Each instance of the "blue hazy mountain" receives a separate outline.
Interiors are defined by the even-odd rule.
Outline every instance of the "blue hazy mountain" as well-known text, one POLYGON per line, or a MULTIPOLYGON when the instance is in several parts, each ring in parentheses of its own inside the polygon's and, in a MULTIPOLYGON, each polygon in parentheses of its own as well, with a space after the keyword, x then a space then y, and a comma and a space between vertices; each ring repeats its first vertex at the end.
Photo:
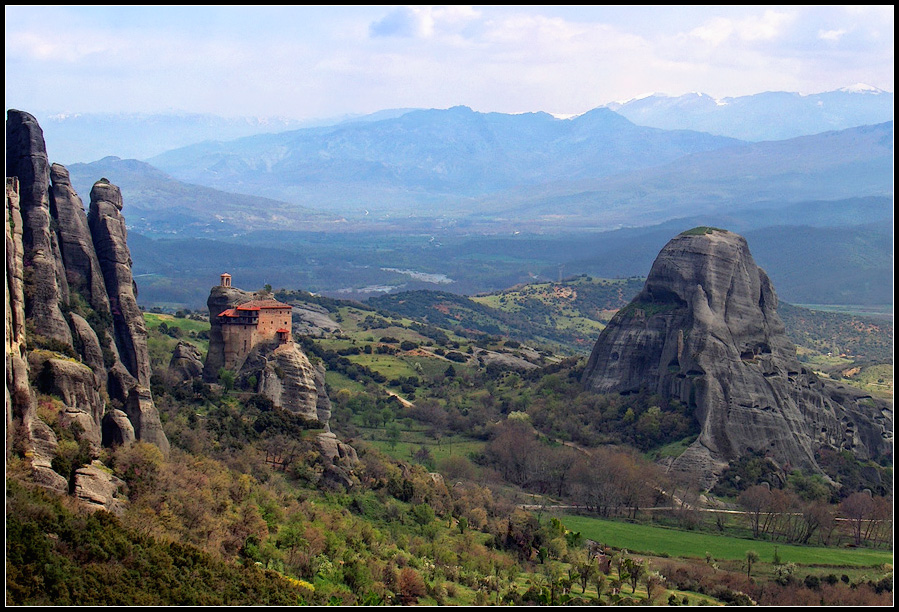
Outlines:
POLYGON ((735 140, 697 132, 640 127, 608 109, 597 109, 573 119, 562 120, 545 113, 516 114, 479 113, 463 106, 444 110, 413 111, 394 119, 254 136, 228 142, 208 142, 170 151, 146 161, 183 181, 224 190, 259 195, 321 209, 425 214, 465 209, 469 203, 481 197, 514 188, 536 186, 560 180, 589 180, 668 163, 684 156, 740 144, 735 140))
POLYGON ((160 113, 31 113, 39 120, 44 132, 48 154, 52 161, 66 165, 91 162, 110 156, 124 158, 145 159, 169 150, 208 140, 230 140, 263 133, 273 133, 305 127, 314 127, 348 122, 373 121, 401 115, 411 109, 389 109, 366 115, 343 115, 330 118, 301 120, 279 117, 223 117, 211 114, 178 112, 160 113))
POLYGON ((750 141, 779 140, 866 125, 893 121, 893 93, 860 84, 835 91, 809 95, 784 92, 768 92, 747 96, 716 99, 706 94, 696 93, 673 97, 662 94, 656 94, 606 106, 637 124, 665 129, 691 129, 750 141))

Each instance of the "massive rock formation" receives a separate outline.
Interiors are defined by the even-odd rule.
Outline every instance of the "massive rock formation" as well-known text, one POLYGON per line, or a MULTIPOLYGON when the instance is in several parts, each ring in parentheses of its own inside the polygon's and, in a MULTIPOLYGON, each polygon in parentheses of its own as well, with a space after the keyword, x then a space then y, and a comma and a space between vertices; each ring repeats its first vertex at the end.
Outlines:
POLYGON ((46 338, 70 344, 72 340, 68 324, 60 306, 69 291, 64 277, 60 278, 61 257, 58 246, 56 233, 52 230, 49 199, 50 171, 42 132, 36 120, 29 114, 11 110, 8 114, 6 128, 7 140, 6 177, 16 177, 19 187, 19 207, 22 221, 23 265, 24 290, 27 298, 24 304, 26 317, 39 323, 39 333, 46 338))
POLYGON ((318 391, 316 385, 315 371, 305 353, 293 342, 279 344, 274 341, 270 343, 263 343, 254 348, 244 363, 241 372, 241 376, 255 376, 257 383, 257 392, 269 397, 275 405, 313 421, 318 420, 318 391))
POLYGON ((212 288, 207 301, 210 321, 209 346, 203 372, 204 380, 211 382, 218 381, 220 370, 228 364, 234 364, 236 371, 232 372, 238 381, 251 385, 253 390, 271 399, 275 405, 300 415, 309 420, 318 420, 327 428, 331 410, 331 404, 325 389, 324 372, 321 366, 314 367, 300 347, 288 338, 282 342, 276 339, 261 341, 244 351, 241 346, 232 346, 227 342, 218 315, 239 305, 272 298, 265 292, 250 293, 231 286, 220 285, 212 288))
POLYGON ((755 264, 744 238, 729 231, 700 227, 673 238, 658 255, 641 293, 615 316, 596 343, 583 376, 584 388, 601 393, 631 393, 643 389, 678 399, 693 408, 702 430, 697 440, 673 464, 673 469, 694 473, 707 488, 729 462, 751 452, 764 452, 779 464, 821 473, 814 452, 821 447, 851 450, 861 460, 892 452, 892 406, 860 392, 821 380, 799 362, 776 311, 778 301, 768 276, 755 264))
MULTIPOLYGON (((203 378, 208 382, 214 382, 218 381, 220 370, 225 367, 226 362, 230 363, 236 360, 226 355, 226 345, 221 324, 218 318, 219 314, 239 304, 263 298, 263 293, 252 293, 228 286, 221 285, 213 287, 207 300, 210 321, 209 346, 203 372, 203 378)), ((243 365, 240 359, 238 365, 243 365)))
POLYGON ((41 128, 31 114, 11 109, 7 114, 6 334, 7 448, 22 455, 31 465, 36 481, 60 491, 73 488, 64 476, 53 472, 51 465, 58 444, 55 433, 43 419, 55 420, 64 428, 77 423, 75 430, 97 450, 103 441, 126 442, 136 438, 156 444, 164 453, 170 449, 149 390, 150 369, 145 327, 136 300, 119 189, 102 179, 93 190, 90 217, 85 213, 83 203, 72 188, 66 168, 48 162, 41 128), (58 407, 56 415, 37 414, 38 393, 57 398, 44 405, 58 407))

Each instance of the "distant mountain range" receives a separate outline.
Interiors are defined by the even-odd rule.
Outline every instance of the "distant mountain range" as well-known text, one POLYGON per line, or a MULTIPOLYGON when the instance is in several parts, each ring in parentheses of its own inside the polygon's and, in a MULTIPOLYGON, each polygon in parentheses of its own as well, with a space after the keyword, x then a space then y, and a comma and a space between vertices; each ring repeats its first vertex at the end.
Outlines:
POLYGON ((86 163, 110 156, 124 158, 145 159, 173 149, 209 140, 231 140, 252 135, 336 124, 346 122, 371 121, 397 116, 411 109, 390 109, 367 115, 344 115, 331 118, 302 120, 279 117, 223 117, 210 114, 176 112, 168 113, 31 113, 38 119, 44 130, 48 154, 54 162, 63 164, 86 163))
POLYGON ((892 93, 861 84, 835 91, 810 95, 782 92, 771 92, 717 100, 705 94, 697 93, 674 97, 656 94, 606 106, 637 124, 665 129, 689 129, 750 141, 779 140, 866 125, 893 121, 894 97, 892 93))
MULTIPOLYGON (((742 232, 788 302, 882 304, 892 302, 893 120, 758 143, 692 130, 639 126, 623 113, 666 106, 658 96, 562 120, 545 113, 518 114, 479 113, 463 106, 445 110, 395 110, 327 125, 249 136, 228 142, 210 141, 167 151, 147 161, 108 156, 90 163, 67 164, 74 187, 86 204, 94 181, 102 177, 121 187, 143 302, 195 304, 195 287, 206 288, 226 267, 248 287, 262 284, 358 297, 402 289, 428 288, 427 274, 451 278, 439 289, 468 294, 504 288, 516 283, 577 273, 607 278, 645 274, 651 259, 672 235, 696 225, 712 225, 742 232)), ((804 97, 793 94, 761 94, 714 105, 680 98, 685 122, 700 109, 733 127, 758 122, 818 129, 807 101, 843 122, 862 121, 892 93, 843 91, 804 97)), ((45 124, 45 138, 52 143, 59 125, 45 124)))
MULTIPOLYGON (((163 187, 162 181, 177 181, 251 198, 263 198, 242 216, 236 203, 237 226, 220 225, 226 234, 263 229, 308 229, 314 210, 322 221, 345 218, 355 222, 398 224, 427 220, 425 231, 455 226, 471 231, 522 231, 600 229, 654 224, 685 216, 722 213, 735 208, 774 208, 789 203, 874 196, 892 197, 893 122, 772 142, 749 143, 687 131, 670 131, 637 126, 608 110, 598 110, 572 120, 559 120, 545 114, 525 115, 480 114, 463 107, 444 111, 417 111, 393 119, 257 136, 226 143, 206 143, 172 151, 152 159, 153 166, 107 159, 72 169, 74 181, 84 180, 88 186, 101 174, 122 187, 127 203, 142 211, 163 209, 150 200, 166 200, 169 209, 209 217, 208 194, 194 197, 185 185, 163 187)), ((195 222, 175 223, 173 229, 190 234, 195 222)), ((234 196, 221 195, 215 215, 234 196)), ((201 235, 216 231, 206 226, 201 235)))
MULTIPOLYGON (((778 140, 893 120, 893 94, 862 84, 835 91, 811 95, 783 92, 769 92, 748 96, 719 99, 699 93, 675 97, 655 94, 601 107, 613 110, 638 125, 666 129, 686 129, 751 141, 778 140)), ((206 141, 227 141, 254 135, 359 122, 377 121, 397 117, 417 109, 387 109, 366 115, 350 115, 304 120, 279 117, 224 117, 208 114, 178 112, 162 113, 76 113, 38 112, 34 109, 20 109, 31 112, 43 126, 49 156, 54 162, 66 164, 92 162, 108 156, 145 160, 170 150, 206 141)))
POLYGON ((261 228, 304 229, 334 225, 335 217, 299 206, 257 196, 225 192, 179 181, 145 162, 111 156, 88 164, 71 164, 68 168, 73 186, 85 203, 89 203, 91 187, 99 178, 107 178, 122 189, 128 227, 149 236, 175 235, 202 236, 230 236, 261 228))
POLYGON ((413 111, 395 119, 254 136, 226 143, 205 143, 164 153, 147 161, 182 180, 224 190, 256 194, 324 209, 384 211, 433 215, 435 208, 447 213, 447 205, 461 213, 477 198, 503 190, 542 184, 559 180, 591 179, 669 162, 688 154, 719 149, 736 144, 735 140, 694 132, 643 128, 606 109, 598 109, 570 120, 559 120, 543 112, 514 115, 475 112, 465 106, 443 110, 413 111))

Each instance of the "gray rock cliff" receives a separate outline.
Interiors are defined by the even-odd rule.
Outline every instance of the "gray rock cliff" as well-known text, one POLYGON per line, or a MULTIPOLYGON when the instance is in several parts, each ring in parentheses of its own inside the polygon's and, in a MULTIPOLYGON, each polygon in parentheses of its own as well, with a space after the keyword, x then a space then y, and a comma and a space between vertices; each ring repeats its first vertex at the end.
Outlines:
POLYGON ((147 344, 147 332, 142 313, 137 304, 137 293, 131 270, 132 262, 127 243, 127 232, 124 218, 121 213, 123 206, 120 189, 102 179, 92 187, 88 222, 97 258, 107 288, 114 327, 115 338, 121 360, 140 385, 148 387, 151 374, 147 344))
POLYGON ((51 469, 58 444, 55 433, 43 418, 56 419, 63 428, 78 423, 79 436, 97 448, 108 439, 117 444, 139 439, 156 444, 165 453, 169 447, 149 391, 150 370, 146 328, 136 300, 120 192, 106 181, 99 181, 91 217, 85 214, 83 203, 72 188, 66 168, 48 163, 42 130, 32 115, 18 110, 7 111, 6 270, 6 381, 7 453, 17 452, 30 464, 36 483, 64 492, 73 487, 51 469), (62 406, 55 415, 36 413, 39 393, 57 398, 62 406), (111 434, 103 435, 106 422, 111 434))
POLYGON ((276 342, 266 342, 255 347, 247 358, 240 372, 240 376, 255 376, 258 382, 257 391, 272 400, 275 405, 310 420, 319 420, 318 406, 319 394, 316 384, 316 373, 305 353, 293 341, 278 345, 276 342))
POLYGON ((863 460, 892 452, 892 405, 818 378, 797 360, 795 348, 789 341, 777 312, 778 300, 769 278, 754 262, 744 237, 724 230, 697 228, 673 238, 660 252, 639 295, 612 319, 593 349, 583 376, 584 388, 600 393, 631 393, 643 389, 682 401, 692 408, 702 430, 697 440, 673 464, 673 469, 694 474, 708 488, 728 463, 750 452, 764 452, 781 465, 822 473, 814 454, 822 446, 848 450, 863 460))
POLYGON ((109 301, 102 273, 89 229, 87 216, 81 199, 74 190, 70 182, 68 170, 62 165, 52 164, 50 171, 50 211, 58 226, 60 251, 65 271, 68 286, 83 295, 92 308, 98 312, 106 312, 110 310, 109 301))
POLYGON ((51 228, 51 219, 49 199, 50 171, 42 130, 33 116, 19 111, 9 110, 6 126, 7 147, 6 164, 6 177, 16 177, 19 187, 19 208, 22 221, 23 265, 23 280, 26 299, 24 304, 26 317, 32 321, 43 337, 68 344, 72 341, 69 327, 60 307, 67 290, 61 289, 59 281, 60 258, 55 233, 51 228))

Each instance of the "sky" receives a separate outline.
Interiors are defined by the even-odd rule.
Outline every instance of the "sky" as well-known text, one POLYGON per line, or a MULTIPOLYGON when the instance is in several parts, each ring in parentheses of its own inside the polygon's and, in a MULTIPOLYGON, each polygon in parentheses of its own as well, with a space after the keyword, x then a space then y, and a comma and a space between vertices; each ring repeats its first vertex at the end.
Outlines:
POLYGON ((564 117, 655 92, 674 96, 698 91, 720 99, 771 91, 819 93, 861 83, 893 92, 893 6, 386 6, 251 6, 217 7, 179 6, 5 6, 6 106, 34 113, 193 112, 232 117, 324 118, 396 108, 447 108, 463 104, 477 111, 510 113, 544 111, 564 117))

